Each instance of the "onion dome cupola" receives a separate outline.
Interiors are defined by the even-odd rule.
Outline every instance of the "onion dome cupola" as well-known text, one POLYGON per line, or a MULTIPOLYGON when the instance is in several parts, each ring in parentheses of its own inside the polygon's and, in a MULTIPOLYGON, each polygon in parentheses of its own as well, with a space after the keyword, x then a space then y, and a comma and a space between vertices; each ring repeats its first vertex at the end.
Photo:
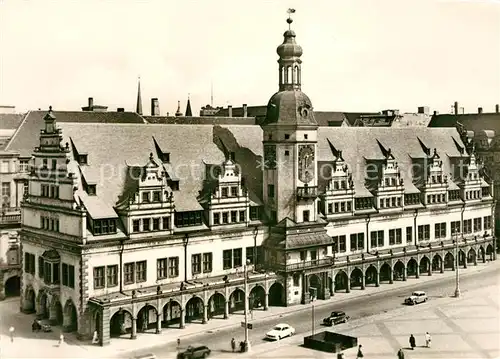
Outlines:
MULTIPOLYGON (((290 16, 287 20, 289 28, 284 34, 284 40, 282 44, 278 46, 277 51, 279 58, 278 62, 279 66, 279 91, 272 96, 268 103, 266 117, 263 123, 265 125, 276 123, 281 123, 291 125, 309 125, 318 126, 314 117, 312 104, 308 96, 301 91, 301 66, 302 62, 300 58, 303 52, 302 47, 295 42, 296 33, 290 28, 293 21, 290 16)), ((294 13, 296 10, 290 9, 289 14, 294 13)))

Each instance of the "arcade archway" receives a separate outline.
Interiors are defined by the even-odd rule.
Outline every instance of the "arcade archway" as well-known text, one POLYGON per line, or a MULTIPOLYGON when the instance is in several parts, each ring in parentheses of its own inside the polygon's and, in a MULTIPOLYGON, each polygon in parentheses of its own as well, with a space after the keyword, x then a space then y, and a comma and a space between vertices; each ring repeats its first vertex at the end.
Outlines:
POLYGON ((244 305, 245 295, 244 291, 240 289, 237 289, 231 293, 229 301, 230 305, 229 312, 232 313, 237 311, 244 310, 244 305))
POLYGON ((264 308, 265 300, 265 295, 266 295, 265 291, 263 287, 259 285, 257 285, 250 291, 249 302, 249 308, 252 310, 258 309, 262 309, 264 308))
POLYGON ((177 324, 180 322, 182 311, 180 303, 174 300, 170 300, 164 305, 163 310, 163 326, 166 327, 170 325, 177 324))
POLYGON ((25 312, 30 313, 32 313, 36 311, 36 297, 34 289, 30 286, 26 289, 24 301, 24 308, 25 312))
POLYGON ((113 337, 120 337, 120 336, 131 332, 132 324, 132 314, 126 310, 120 310, 113 315, 110 320, 110 336, 113 337))
POLYGON ((449 252, 447 252, 444 259, 444 269, 447 270, 454 270, 455 266, 455 259, 453 254, 449 252))
POLYGON ((391 282, 392 273, 391 266, 387 263, 385 263, 381 265, 379 277, 380 275, 380 282, 391 282))
POLYGON ((202 321, 203 319, 203 315, 204 305, 203 300, 199 297, 195 296, 190 299, 189 300, 186 304, 186 322, 192 322, 198 320, 202 321))
POLYGON ((20 294, 20 277, 18 276, 11 276, 5 283, 5 295, 6 297, 19 296, 20 294))
POLYGON ((417 265, 418 267, 417 261, 413 258, 412 258, 408 261, 407 268, 407 276, 416 276, 417 274, 417 265))
POLYGON ((476 262, 476 252, 472 248, 468 251, 467 256, 467 263, 472 264, 476 262))
POLYGON ((150 305, 146 305, 141 308, 137 315, 137 328, 138 332, 145 332, 149 329, 156 328, 157 312, 156 308, 150 305))
POLYGON ((377 269, 372 265, 371 265, 367 268, 365 276, 365 284, 367 285, 371 285, 375 286, 377 281, 377 269))
POLYGON ((419 271, 421 274, 426 273, 428 273, 430 268, 430 261, 428 257, 427 256, 423 256, 420 261, 419 270, 419 271))
POLYGON ((442 259, 440 255, 439 254, 435 254, 432 260, 432 271, 441 271, 442 263, 442 259))
POLYGON ((358 287, 362 288, 363 282, 363 272, 357 267, 352 270, 350 277, 350 285, 351 289, 354 288, 358 287))
POLYGON ((220 293, 217 292, 212 295, 209 299, 208 306, 208 314, 209 318, 211 318, 218 315, 223 315, 224 313, 225 304, 225 300, 224 296, 220 293))
POLYGON ((320 278, 315 274, 311 274, 313 275, 308 276, 309 284, 309 290, 313 298, 313 299, 317 299, 320 294, 321 292, 322 294, 322 287, 320 278))
POLYGON ((282 284, 278 282, 274 282, 269 289, 269 305, 272 306, 284 306, 286 305, 285 298, 286 300, 285 294, 285 290, 282 284))
POLYGON ((478 252, 478 257, 479 257, 478 259, 482 261, 484 263, 486 259, 485 252, 484 248, 481 246, 480 245, 478 252))
POLYGON ((405 267, 404 263, 398 260, 395 264, 394 267, 394 280, 404 280, 405 278, 405 267))
POLYGON ((73 300, 67 300, 65 304, 64 310, 65 324, 65 328, 68 332, 72 332, 77 330, 78 326, 78 317, 76 308, 72 301, 73 300))
POLYGON ((57 298, 53 298, 52 304, 50 308, 50 319, 54 321, 56 326, 57 325, 63 325, 63 323, 64 319, 62 306, 60 302, 57 298))
POLYGON ((36 314, 39 314, 41 318, 45 319, 49 319, 50 314, 49 301, 47 293, 43 292, 39 294, 40 298, 39 299, 39 312, 36 314))
POLYGON ((348 279, 349 281, 347 274, 343 271, 339 271, 335 276, 335 292, 343 291, 347 291, 348 279))

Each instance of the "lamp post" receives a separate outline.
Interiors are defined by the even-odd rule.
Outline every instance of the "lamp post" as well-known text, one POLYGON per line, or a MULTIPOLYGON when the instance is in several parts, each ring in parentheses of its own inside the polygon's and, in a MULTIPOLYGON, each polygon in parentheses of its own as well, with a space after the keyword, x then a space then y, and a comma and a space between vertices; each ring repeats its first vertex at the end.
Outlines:
POLYGON ((458 232, 456 232, 455 245, 455 254, 456 264, 455 268, 456 274, 456 287, 454 296, 457 298, 459 298, 461 293, 460 294, 459 279, 459 253, 458 236, 458 232))
POLYGON ((312 333, 313 337, 315 333, 315 308, 313 303, 312 305, 312 333))
POLYGON ((245 338, 244 342, 245 346, 245 351, 250 351, 250 347, 248 322, 249 297, 248 288, 248 278, 247 280, 248 272, 248 267, 250 264, 250 260, 248 259, 247 258, 244 267, 244 288, 245 294, 244 311, 245 333, 245 338))

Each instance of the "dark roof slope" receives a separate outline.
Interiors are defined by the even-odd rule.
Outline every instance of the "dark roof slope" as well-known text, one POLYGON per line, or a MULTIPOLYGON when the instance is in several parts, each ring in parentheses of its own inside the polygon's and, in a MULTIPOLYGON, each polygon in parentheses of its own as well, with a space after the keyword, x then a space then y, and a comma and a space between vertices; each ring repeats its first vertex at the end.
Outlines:
POLYGON ((0 113, 0 129, 15 129, 18 127, 22 120, 25 114, 10 114, 0 113))
MULTIPOLYGON (((30 157, 35 147, 38 146, 38 136, 44 125, 43 117, 46 115, 47 111, 29 111, 26 115, 10 140, 5 147, 6 150, 19 152, 21 157, 30 157)), ((126 123, 145 124, 144 118, 133 112, 121 112, 67 111, 53 111, 53 115, 55 116, 58 123, 65 123, 69 122, 78 123, 106 123, 111 124, 126 123)))
POLYGON ((231 117, 209 116, 198 117, 180 116, 143 116, 147 123, 154 124, 194 124, 192 125, 201 124, 216 125, 229 124, 252 125, 256 124, 255 118, 251 117, 244 118, 240 117, 231 117))
POLYGON ((479 114, 462 114, 456 115, 450 114, 434 115, 431 120, 428 127, 455 127, 457 122, 461 123, 466 129, 472 131, 493 130, 497 133, 500 133, 500 113, 485 113, 479 114))

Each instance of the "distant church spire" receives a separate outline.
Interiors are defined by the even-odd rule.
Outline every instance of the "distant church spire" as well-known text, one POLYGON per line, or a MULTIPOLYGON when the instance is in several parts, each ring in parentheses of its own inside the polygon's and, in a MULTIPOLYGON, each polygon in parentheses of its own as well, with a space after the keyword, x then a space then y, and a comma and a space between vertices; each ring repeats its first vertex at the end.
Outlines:
POLYGON ((186 116, 192 116, 191 104, 190 103, 190 97, 188 93, 187 107, 186 105, 185 117, 186 116))
POLYGON ((142 104, 141 93, 140 80, 140 76, 138 79, 138 90, 137 95, 136 112, 137 114, 142 115, 142 104))
POLYGON ((177 117, 183 116, 182 112, 180 110, 180 101, 178 101, 178 105, 177 110, 175 114, 176 118, 177 117))

